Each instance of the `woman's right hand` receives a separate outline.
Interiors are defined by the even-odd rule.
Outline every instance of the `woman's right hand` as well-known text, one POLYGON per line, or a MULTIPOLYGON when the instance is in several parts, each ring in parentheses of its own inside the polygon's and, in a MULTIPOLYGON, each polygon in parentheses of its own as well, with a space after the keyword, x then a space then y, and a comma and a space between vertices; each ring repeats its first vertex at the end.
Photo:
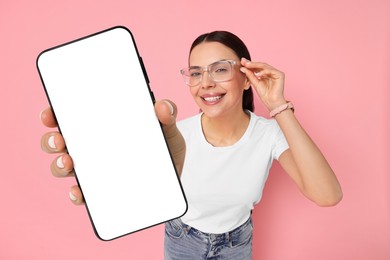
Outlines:
MULTIPOLYGON (((176 126, 176 122, 177 110, 176 106, 173 102, 166 100, 162 100, 155 103, 155 109, 157 117, 162 124, 163 130, 175 164, 179 177, 183 167, 185 155, 185 142, 181 134, 176 126)), ((50 168, 52 173, 55 177, 65 177, 74 176, 73 165, 73 161, 69 154, 66 153, 65 143, 61 134, 57 131, 51 131, 44 134, 41 139, 41 144, 42 150, 48 153, 60 154, 52 161, 50 168)), ((48 127, 53 128, 57 128, 57 123, 50 107, 42 111, 40 116, 43 124, 48 127)), ((72 202, 77 205, 82 205, 84 202, 80 188, 76 184, 70 188, 69 196, 72 202)))

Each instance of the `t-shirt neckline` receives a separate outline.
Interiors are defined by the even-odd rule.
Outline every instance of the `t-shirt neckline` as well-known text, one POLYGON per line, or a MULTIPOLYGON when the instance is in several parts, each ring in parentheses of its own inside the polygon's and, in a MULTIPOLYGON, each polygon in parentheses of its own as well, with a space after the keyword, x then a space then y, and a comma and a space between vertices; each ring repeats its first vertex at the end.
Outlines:
POLYGON ((202 122, 201 117, 202 119, 203 112, 202 112, 198 114, 197 125, 197 133, 200 135, 202 144, 210 149, 220 150, 224 150, 233 149, 239 146, 243 143, 244 143, 248 136, 252 130, 253 129, 254 115, 251 111, 247 110, 246 111, 250 117, 249 123, 244 133, 239 140, 235 143, 231 145, 227 146, 215 146, 208 142, 203 132, 202 122))

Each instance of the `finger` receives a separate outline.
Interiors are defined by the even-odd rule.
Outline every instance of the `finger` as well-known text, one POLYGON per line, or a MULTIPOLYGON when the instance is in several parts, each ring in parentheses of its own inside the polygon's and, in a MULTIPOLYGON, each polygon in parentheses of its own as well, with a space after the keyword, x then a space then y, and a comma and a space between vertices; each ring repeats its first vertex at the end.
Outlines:
POLYGON ((268 64, 263 62, 258 62, 250 61, 244 58, 242 58, 241 61, 241 65, 249 69, 255 69, 259 70, 266 69, 275 69, 275 70, 277 69, 268 64))
POLYGON ((284 75, 283 72, 277 70, 272 68, 273 69, 263 69, 259 71, 254 72, 254 74, 257 78, 261 79, 265 78, 278 79, 283 78, 284 75))
POLYGON ((59 132, 48 132, 43 135, 41 139, 41 146, 42 150, 48 153, 53 153, 64 152, 65 150, 65 142, 62 136, 59 132))
POLYGON ((175 124, 176 120, 177 113, 177 109, 176 105, 172 102, 168 100, 159 100, 161 101, 156 101, 155 106, 155 108, 156 114, 159 120, 163 125, 164 126, 169 126, 173 124, 175 124))
POLYGON ((242 67, 241 66, 240 71, 244 73, 251 83, 252 85, 256 85, 258 84, 261 77, 258 76, 256 72, 254 72, 251 70, 245 67, 242 67))
POLYGON ((164 132, 164 134, 168 139, 173 138, 178 134, 179 130, 177 129, 176 122, 177 109, 176 105, 172 102, 168 100, 160 100, 162 101, 157 101, 155 104, 155 108, 157 116, 159 120, 162 124, 164 132))
POLYGON ((259 82, 261 80, 261 76, 259 73, 267 67, 267 64, 258 62, 254 63, 244 58, 241 59, 241 65, 244 66, 240 68, 240 71, 244 73, 251 83, 251 84, 256 86, 259 82))
POLYGON ((65 177, 74 176, 73 166, 73 162, 71 157, 67 154, 62 154, 52 161, 50 168, 53 175, 53 176, 58 177, 65 177))
POLYGON ((40 118, 43 124, 48 127, 52 128, 57 126, 57 122, 56 121, 53 113, 51 107, 49 107, 40 112, 40 118))
POLYGON ((75 185, 71 187, 69 193, 69 197, 73 204, 74 203, 76 205, 83 205, 84 203, 84 199, 81 191, 79 187, 80 186, 75 185))
POLYGON ((183 168, 186 148, 184 139, 176 125, 177 107, 173 102, 166 100, 158 101, 155 105, 156 113, 163 127, 164 134, 177 170, 180 177, 183 168))
POLYGON ((242 66, 254 72, 255 76, 259 79, 266 77, 273 79, 277 79, 282 78, 284 77, 284 73, 266 63, 260 62, 253 62, 248 60, 242 57, 241 62, 242 66))

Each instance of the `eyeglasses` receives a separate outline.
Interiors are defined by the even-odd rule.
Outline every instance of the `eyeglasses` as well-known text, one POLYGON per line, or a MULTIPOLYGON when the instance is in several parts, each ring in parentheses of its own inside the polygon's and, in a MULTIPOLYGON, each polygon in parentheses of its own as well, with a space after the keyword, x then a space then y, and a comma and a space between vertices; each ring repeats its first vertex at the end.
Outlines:
POLYGON ((230 80, 233 78, 233 67, 237 62, 234 60, 221 60, 208 65, 207 67, 196 66, 192 66, 188 68, 185 68, 180 71, 186 84, 191 87, 197 86, 202 81, 204 72, 208 72, 209 77, 215 82, 222 82, 230 80))

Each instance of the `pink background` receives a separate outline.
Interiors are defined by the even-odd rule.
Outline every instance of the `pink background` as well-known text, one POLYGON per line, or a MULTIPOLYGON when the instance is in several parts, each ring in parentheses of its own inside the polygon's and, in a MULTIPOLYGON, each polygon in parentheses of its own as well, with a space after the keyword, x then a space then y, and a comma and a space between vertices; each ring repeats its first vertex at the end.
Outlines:
MULTIPOLYGON (((323 260, 328 259, 381 260, 390 259, 390 214, 389 139, 390 35, 390 2, 386 0, 356 1, 331 0, 327 1, 300 0, 244 1, 149 1, 39 1, 1 0, 0 5, 0 117, 1 121, 0 136, 1 183, 0 194, 0 259, 163 259, 163 224, 111 242, 101 242, 94 236, 84 207, 75 207, 68 201, 68 187, 75 183, 74 179, 61 180, 51 176, 48 165, 54 157, 40 151, 40 137, 47 129, 41 125, 38 116, 40 111, 48 105, 35 66, 36 55, 44 49, 116 25, 125 25, 133 31, 157 98, 169 98, 179 105, 179 119, 195 114, 197 110, 177 71, 186 64, 189 45, 195 37, 202 33, 217 29, 230 30, 242 38, 247 44, 255 60, 268 62, 286 73, 286 96, 296 105, 296 114, 327 157, 338 176, 344 191, 344 200, 335 208, 319 208, 304 198, 292 182, 276 163, 273 168, 262 201, 254 210, 254 259, 281 260, 323 260)), ((257 114, 266 115, 264 108, 256 98, 257 114)))

